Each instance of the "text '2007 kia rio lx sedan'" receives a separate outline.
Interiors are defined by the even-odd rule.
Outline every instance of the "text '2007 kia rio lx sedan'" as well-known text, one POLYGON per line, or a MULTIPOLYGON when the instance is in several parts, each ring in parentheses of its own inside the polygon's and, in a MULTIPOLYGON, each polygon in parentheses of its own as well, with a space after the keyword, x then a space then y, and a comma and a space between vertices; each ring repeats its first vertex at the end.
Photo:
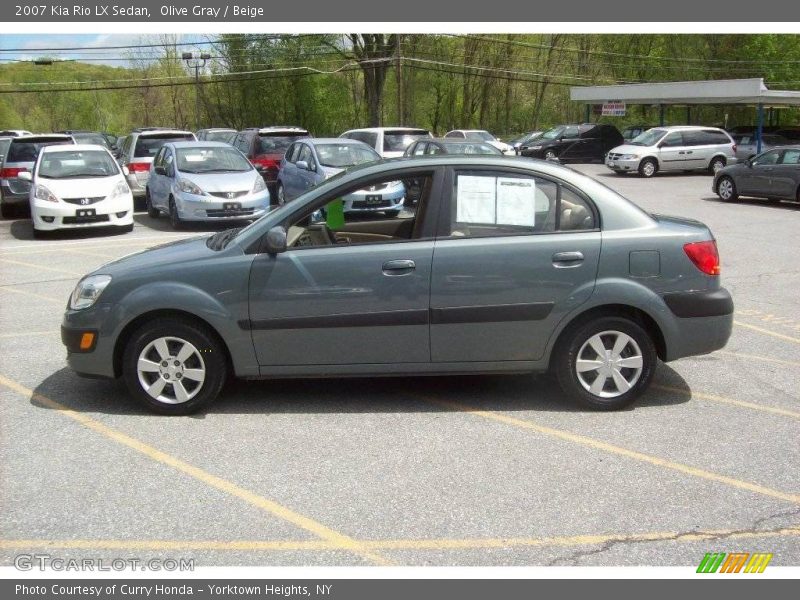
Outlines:
POLYGON ((188 414, 216 399, 228 374, 244 378, 421 374, 554 372, 567 395, 590 408, 611 410, 628 406, 650 386, 657 363, 722 349, 731 334, 733 301, 719 281, 720 264, 715 239, 705 224, 690 220, 649 214, 597 181, 557 164, 497 157, 442 156, 374 163, 349 169, 245 227, 168 244, 109 263, 81 279, 71 297, 61 330, 70 366, 81 375, 123 378, 131 394, 156 413, 188 414), (349 193, 397 180, 420 186, 418 210, 391 218, 365 220, 336 209, 349 193))

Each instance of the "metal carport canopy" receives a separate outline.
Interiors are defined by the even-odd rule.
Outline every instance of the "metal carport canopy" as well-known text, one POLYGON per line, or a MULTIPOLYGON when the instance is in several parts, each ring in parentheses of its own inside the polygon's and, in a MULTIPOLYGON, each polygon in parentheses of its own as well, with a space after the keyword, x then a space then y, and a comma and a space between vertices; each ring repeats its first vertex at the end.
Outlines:
POLYGON ((713 80, 626 84, 602 86, 570 87, 570 98, 574 101, 592 103, 602 103, 608 101, 621 101, 631 104, 675 105, 714 104, 727 105, 800 106, 800 91, 768 90, 762 78, 713 80))

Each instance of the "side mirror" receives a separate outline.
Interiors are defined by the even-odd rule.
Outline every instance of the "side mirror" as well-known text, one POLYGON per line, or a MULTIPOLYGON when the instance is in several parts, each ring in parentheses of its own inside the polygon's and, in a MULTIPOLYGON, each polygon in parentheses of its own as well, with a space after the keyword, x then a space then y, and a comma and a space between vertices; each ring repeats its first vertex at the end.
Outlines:
POLYGON ((662 142, 657 145, 657 148, 661 149, 665 147, 667 145, 663 142, 662 142))
POLYGON ((754 166, 755 160, 756 159, 752 158, 746 161, 746 165, 750 168, 751 168, 754 166))
POLYGON ((123 175, 127 177, 128 176, 130 175, 130 171, 128 167, 126 166, 122 166, 121 170, 122 170, 123 175))
POLYGON ((162 166, 158 166, 154 167, 154 172, 157 174, 162 175, 166 175, 166 169, 162 166))
POLYGON ((300 160, 296 162, 296 167, 303 170, 310 170, 309 166, 307 162, 308 161, 300 160))
POLYGON ((287 247, 287 230, 282 226, 276 226, 267 231, 266 242, 266 251, 270 254, 275 255, 286 251, 287 247))
POLYGON ((31 172, 27 171, 20 171, 17 175, 17 179, 30 182, 32 181, 32 176, 31 172))

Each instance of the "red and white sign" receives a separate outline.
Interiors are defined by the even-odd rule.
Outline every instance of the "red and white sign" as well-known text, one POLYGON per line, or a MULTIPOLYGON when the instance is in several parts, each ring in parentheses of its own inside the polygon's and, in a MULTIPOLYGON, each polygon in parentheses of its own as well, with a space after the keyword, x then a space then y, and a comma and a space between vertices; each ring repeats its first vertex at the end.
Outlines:
POLYGON ((602 104, 602 110, 601 114, 604 116, 626 116, 626 103, 619 101, 608 101, 602 104))

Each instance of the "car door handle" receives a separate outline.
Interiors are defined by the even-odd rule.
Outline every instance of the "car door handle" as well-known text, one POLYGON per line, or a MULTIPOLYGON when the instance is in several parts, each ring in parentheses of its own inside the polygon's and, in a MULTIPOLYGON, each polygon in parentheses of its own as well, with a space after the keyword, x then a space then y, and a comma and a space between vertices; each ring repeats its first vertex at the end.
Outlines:
POLYGON ((552 260, 555 267, 559 268, 579 266, 584 260, 584 255, 579 251, 570 251, 568 252, 562 252, 556 253, 552 256, 552 260))
POLYGON ((686 154, 693 154, 693 151, 686 151, 686 154))
POLYGON ((392 276, 404 275, 412 272, 415 268, 415 262, 412 260, 393 260, 383 263, 382 270, 385 275, 392 276))
POLYGON ((686 154, 686 152, 684 151, 678 151, 678 154, 686 154))

